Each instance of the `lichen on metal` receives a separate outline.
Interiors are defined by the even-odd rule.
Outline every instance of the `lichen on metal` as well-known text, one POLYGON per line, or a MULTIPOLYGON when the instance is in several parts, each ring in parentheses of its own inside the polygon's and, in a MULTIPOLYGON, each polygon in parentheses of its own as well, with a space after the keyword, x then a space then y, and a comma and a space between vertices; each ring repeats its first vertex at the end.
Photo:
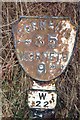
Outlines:
POLYGON ((75 42, 76 34, 76 28, 71 22, 69 18, 59 17, 22 17, 13 27, 13 29, 14 39, 17 56, 21 65, 28 75, 37 80, 44 81, 48 81, 54 79, 58 76, 64 71, 70 60, 74 46, 75 42))

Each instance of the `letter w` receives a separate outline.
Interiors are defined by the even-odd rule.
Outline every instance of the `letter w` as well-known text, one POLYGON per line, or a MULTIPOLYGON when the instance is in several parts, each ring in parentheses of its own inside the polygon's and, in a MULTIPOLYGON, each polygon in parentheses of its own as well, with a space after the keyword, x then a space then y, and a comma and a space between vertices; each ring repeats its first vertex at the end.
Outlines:
POLYGON ((43 97, 43 101, 44 99, 45 101, 46 93, 39 93, 39 95, 40 101, 43 97))

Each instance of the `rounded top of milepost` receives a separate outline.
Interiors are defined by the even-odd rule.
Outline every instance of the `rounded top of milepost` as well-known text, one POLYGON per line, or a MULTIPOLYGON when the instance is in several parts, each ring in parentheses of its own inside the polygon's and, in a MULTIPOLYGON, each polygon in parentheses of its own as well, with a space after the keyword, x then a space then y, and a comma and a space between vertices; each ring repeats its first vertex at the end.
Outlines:
POLYGON ((75 42, 76 34, 76 30, 75 26, 73 26, 68 18, 60 17, 62 18, 54 17, 38 17, 22 17, 17 23, 13 25, 14 44, 15 46, 17 56, 21 65, 27 74, 36 80, 43 81, 48 81, 54 79, 60 75, 65 69, 69 62, 71 57, 75 42))

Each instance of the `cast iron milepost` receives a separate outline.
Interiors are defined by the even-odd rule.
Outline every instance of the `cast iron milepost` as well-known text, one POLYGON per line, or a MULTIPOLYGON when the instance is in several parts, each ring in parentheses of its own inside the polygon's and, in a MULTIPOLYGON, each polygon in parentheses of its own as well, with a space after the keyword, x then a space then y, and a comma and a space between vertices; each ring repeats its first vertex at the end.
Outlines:
POLYGON ((31 111, 32 119, 41 118, 42 120, 44 116, 48 114, 54 114, 55 109, 57 104, 57 95, 55 83, 58 79, 57 79, 65 70, 71 58, 73 50, 75 46, 77 30, 77 27, 72 23, 70 18, 66 17, 53 17, 45 16, 41 17, 37 16, 22 16, 12 27, 13 37, 14 35, 14 44, 16 52, 17 57, 22 67, 27 74, 28 75, 32 78, 33 78, 32 83, 32 88, 27 91, 28 93, 28 105, 31 111))

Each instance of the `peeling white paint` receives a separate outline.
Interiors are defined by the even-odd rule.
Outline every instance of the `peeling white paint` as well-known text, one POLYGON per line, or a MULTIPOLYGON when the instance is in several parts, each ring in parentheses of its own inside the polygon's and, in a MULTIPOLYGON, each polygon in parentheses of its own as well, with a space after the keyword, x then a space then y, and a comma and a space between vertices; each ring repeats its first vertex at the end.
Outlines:
POLYGON ((45 90, 56 90, 55 84, 50 84, 52 83, 45 85, 45 83, 43 87, 43 85, 39 85, 37 82, 33 81, 33 84, 32 89, 35 89, 42 90, 40 89, 45 90))
POLYGON ((65 37, 62 37, 61 40, 63 44, 67 44, 67 40, 68 41, 65 37))

